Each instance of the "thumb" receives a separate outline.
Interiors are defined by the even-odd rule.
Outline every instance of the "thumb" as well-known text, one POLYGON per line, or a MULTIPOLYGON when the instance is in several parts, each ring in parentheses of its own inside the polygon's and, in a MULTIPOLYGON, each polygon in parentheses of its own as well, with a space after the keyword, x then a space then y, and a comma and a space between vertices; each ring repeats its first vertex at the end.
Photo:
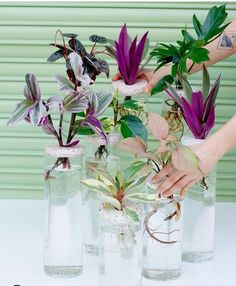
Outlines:
POLYGON ((153 80, 150 80, 145 89, 145 93, 150 93, 154 87, 156 85, 157 81, 156 79, 151 79, 153 80))

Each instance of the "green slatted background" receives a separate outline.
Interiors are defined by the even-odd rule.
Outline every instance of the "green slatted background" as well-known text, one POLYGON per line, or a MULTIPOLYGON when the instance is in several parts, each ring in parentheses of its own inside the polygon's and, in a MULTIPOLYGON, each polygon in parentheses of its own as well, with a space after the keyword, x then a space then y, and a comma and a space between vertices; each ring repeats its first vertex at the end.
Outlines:
MULTIPOLYGON (((24 84, 24 75, 28 72, 35 73, 40 80, 44 97, 57 94, 57 87, 52 78, 55 73, 64 73, 64 65, 62 61, 52 64, 47 63, 45 59, 54 49, 47 44, 53 41, 55 31, 59 28, 66 32, 74 32, 79 34, 80 38, 89 50, 91 44, 88 40, 88 36, 93 33, 101 34, 115 39, 122 24, 126 21, 132 34, 142 34, 146 29, 150 31, 151 45, 155 44, 156 40, 169 42, 174 41, 180 36, 180 30, 186 22, 190 28, 192 15, 196 13, 202 20, 213 3, 150 3, 146 2, 140 3, 61 3, 5 3, 1 2, 0 7, 0 198, 43 198, 43 182, 42 178, 43 162, 43 146, 51 141, 50 137, 24 123, 20 123, 16 126, 6 127, 6 122, 17 101, 22 99, 22 91, 24 84)), ((218 107, 217 128, 236 113, 236 55, 210 68, 213 79, 222 72, 222 87, 217 101, 218 107)), ((236 150, 224 157, 219 166, 217 189, 218 200, 232 201, 236 199, 236 150)), ((95 86, 97 90, 110 88, 110 81, 104 77, 100 77, 95 86)), ((153 96, 151 100, 150 109, 160 111, 160 96, 153 96)), ((236 18, 236 3, 227 4, 230 19, 236 18)), ((192 76, 192 81, 197 87, 200 83, 200 73, 192 76)), ((116 71, 115 63, 110 59, 112 74, 116 71)), ((154 68, 155 61, 149 65, 154 68)))

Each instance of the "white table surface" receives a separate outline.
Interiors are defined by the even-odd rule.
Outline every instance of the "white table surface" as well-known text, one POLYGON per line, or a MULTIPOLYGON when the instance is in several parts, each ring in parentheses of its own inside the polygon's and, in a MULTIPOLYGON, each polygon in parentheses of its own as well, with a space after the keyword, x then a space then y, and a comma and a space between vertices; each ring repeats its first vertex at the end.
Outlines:
MULTIPOLYGON (((48 277, 43 271, 43 234, 44 212, 43 201, 37 200, 0 200, 0 286, 11 286, 15 285, 28 286, 98 286, 98 281, 97 258, 85 255, 84 260, 84 269, 83 274, 75 278, 60 279, 48 277)), ((143 278, 142 285, 147 286, 157 285, 164 286, 236 286, 236 203, 217 203, 216 212, 215 253, 214 260, 206 263, 190 264, 192 263, 183 263, 182 274, 180 278, 176 280, 165 282, 152 281, 143 278)), ((120 286, 130 286, 124 284, 120 286)))

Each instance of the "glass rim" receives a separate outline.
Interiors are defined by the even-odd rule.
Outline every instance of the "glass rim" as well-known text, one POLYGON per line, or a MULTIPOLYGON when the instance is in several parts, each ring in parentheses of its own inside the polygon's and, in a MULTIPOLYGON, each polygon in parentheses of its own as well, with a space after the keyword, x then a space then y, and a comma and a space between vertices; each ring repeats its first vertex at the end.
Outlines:
POLYGON ((45 153, 52 156, 63 157, 71 157, 83 154, 84 152, 84 148, 82 145, 71 147, 64 147, 56 145, 46 145, 44 151, 45 149, 45 153))

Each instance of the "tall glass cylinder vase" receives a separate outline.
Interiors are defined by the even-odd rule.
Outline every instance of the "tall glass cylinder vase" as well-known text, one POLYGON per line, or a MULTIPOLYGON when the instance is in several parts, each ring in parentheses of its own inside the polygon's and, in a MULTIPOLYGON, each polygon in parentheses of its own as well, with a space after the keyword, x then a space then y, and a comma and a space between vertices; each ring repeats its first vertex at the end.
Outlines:
MULTIPOLYGON (((143 274, 146 278, 156 280, 170 280, 178 278, 181 274, 181 255, 182 233, 182 225, 181 202, 179 196, 176 196, 171 199, 165 198, 161 198, 160 201, 154 204, 145 204, 143 213, 144 219, 144 230, 143 253, 143 274)), ((157 188, 152 184, 148 184, 150 189, 157 188)))
POLYGON ((137 286, 141 286, 142 264, 141 260, 142 254, 142 223, 130 221, 124 214, 124 212, 113 209, 101 209, 99 216, 99 286, 118 286, 122 285, 137 286))
MULTIPOLYGON (((197 183, 197 184, 190 188, 184 200, 184 212, 183 225, 184 229, 183 234, 183 253, 182 257, 184 261, 189 262, 203 262, 213 259, 214 239, 215 211, 216 183, 216 167, 212 172, 207 175, 202 182, 197 183)), ((182 142, 184 145, 189 146, 203 142, 203 140, 196 139, 192 137, 183 137, 182 142)))
MULTIPOLYGON (((120 135, 117 133, 112 133, 108 136, 109 140, 108 144, 104 142, 104 140, 97 136, 89 136, 87 137, 84 145, 86 146, 85 167, 85 178, 95 178, 97 174, 94 170, 99 169, 105 170, 114 175, 119 167, 119 158, 114 152, 114 146, 120 139, 120 135)), ((86 253, 94 255, 98 255, 98 220, 99 208, 101 205, 100 201, 94 193, 89 190, 90 189, 85 188, 84 197, 84 242, 86 253)))
POLYGON ((83 147, 71 148, 50 146, 45 148, 45 209, 46 213, 45 220, 44 262, 44 270, 48 275, 58 277, 73 277, 79 275, 82 271, 82 189, 80 183, 82 177, 83 151, 83 147))

